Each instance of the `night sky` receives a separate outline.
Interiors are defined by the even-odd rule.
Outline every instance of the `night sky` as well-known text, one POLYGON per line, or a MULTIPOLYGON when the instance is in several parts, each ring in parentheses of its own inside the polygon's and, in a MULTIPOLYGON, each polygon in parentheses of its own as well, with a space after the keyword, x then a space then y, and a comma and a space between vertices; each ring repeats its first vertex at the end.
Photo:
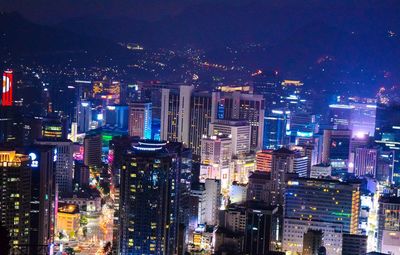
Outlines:
POLYGON ((209 0, 106 0, 34 0, 0 0, 0 10, 8 12, 17 11, 29 19, 38 23, 47 23, 49 24, 61 22, 70 19, 95 16, 104 18, 131 17, 147 20, 157 20, 167 16, 173 16, 178 14, 188 8, 198 5, 202 5, 206 8, 216 4, 225 4, 228 8, 231 6, 254 4, 259 5, 264 10, 266 15, 270 15, 277 11, 288 17, 289 20, 291 16, 301 15, 305 18, 326 16, 331 19, 330 13, 332 12, 334 17, 339 16, 346 18, 349 23, 364 18, 373 13, 376 20, 385 20, 390 21, 396 18, 391 14, 395 10, 399 10, 400 6, 400 2, 395 0, 385 1, 351 1, 347 0, 337 1, 290 1, 286 0, 282 1, 229 0, 221 0, 217 1, 209 0))

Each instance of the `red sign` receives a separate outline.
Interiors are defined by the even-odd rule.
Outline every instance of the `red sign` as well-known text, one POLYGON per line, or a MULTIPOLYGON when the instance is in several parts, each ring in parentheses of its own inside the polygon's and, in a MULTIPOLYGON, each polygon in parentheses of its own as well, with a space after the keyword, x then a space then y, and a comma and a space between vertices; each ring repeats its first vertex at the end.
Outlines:
POLYGON ((3 75, 2 92, 2 106, 12 106, 12 100, 13 102, 12 94, 13 76, 13 72, 9 70, 5 71, 4 71, 3 75))

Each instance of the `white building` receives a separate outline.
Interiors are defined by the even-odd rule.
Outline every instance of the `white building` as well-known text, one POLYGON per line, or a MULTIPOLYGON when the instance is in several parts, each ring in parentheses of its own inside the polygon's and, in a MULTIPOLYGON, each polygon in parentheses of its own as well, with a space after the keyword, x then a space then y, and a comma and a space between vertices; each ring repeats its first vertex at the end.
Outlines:
POLYGON ((233 154, 239 154, 248 153, 250 150, 250 140, 251 130, 250 126, 247 121, 223 120, 217 120, 210 124, 210 129, 209 136, 220 135, 226 135, 232 138, 232 148, 233 154))
POLYGON ((332 168, 330 164, 326 164, 322 163, 320 164, 311 166, 310 177, 311 178, 318 178, 331 176, 332 168))
POLYGON ((203 180, 209 178, 213 178, 221 180, 221 185, 222 189, 227 190, 232 182, 232 177, 230 174, 230 168, 232 156, 231 139, 225 136, 219 137, 214 136, 206 138, 202 138, 201 143, 201 163, 202 165, 200 175, 200 179, 203 180))
POLYGON ((332 223, 313 221, 308 221, 293 219, 284 219, 283 230, 282 250, 286 252, 286 254, 291 255, 298 254, 302 254, 303 250, 303 239, 304 235, 309 229, 316 230, 321 230, 323 233, 323 245, 327 250, 328 255, 342 255, 342 225, 338 223, 332 223))

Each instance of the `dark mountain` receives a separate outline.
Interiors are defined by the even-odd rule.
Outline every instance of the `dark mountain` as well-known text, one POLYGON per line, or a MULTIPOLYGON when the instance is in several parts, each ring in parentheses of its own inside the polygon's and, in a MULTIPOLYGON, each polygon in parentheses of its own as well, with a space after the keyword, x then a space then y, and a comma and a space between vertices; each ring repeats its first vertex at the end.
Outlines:
POLYGON ((100 38, 79 34, 63 29, 40 25, 32 23, 25 19, 17 13, 0 13, 0 53, 15 57, 22 57, 26 59, 49 59, 68 58, 72 56, 81 56, 84 58, 106 55, 121 54, 126 51, 114 42, 100 38))

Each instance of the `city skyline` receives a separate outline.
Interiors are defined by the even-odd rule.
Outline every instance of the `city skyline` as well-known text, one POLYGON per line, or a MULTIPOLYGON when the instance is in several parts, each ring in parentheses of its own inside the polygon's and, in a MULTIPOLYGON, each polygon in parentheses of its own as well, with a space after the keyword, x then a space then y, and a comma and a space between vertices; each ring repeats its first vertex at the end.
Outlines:
POLYGON ((399 43, 400 5, 395 1, 261 1, 255 0, 135 1, 52 1, 0 0, 0 69, 1 75, 0 118, 0 224, 1 254, 58 255, 332 255, 400 255, 400 92, 399 43))

